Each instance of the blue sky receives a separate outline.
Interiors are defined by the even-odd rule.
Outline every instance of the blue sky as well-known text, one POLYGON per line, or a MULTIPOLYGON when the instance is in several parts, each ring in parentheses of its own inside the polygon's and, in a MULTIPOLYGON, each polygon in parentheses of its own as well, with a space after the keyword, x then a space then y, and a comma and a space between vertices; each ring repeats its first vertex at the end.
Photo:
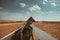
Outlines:
POLYGON ((60 0, 0 0, 0 20, 26 20, 31 16, 37 21, 60 21, 60 0))

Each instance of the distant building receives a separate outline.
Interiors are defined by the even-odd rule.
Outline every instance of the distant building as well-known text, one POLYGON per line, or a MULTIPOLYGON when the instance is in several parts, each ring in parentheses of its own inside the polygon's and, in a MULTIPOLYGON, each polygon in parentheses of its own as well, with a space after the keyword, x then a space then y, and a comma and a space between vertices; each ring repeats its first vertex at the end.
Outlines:
POLYGON ((32 22, 30 21, 34 22, 36 21, 32 18, 34 17, 30 17, 27 21, 28 23, 29 21, 32 22))
POLYGON ((27 26, 33 23, 34 22, 36 21, 32 18, 34 17, 30 17, 27 21, 26 26, 27 26))

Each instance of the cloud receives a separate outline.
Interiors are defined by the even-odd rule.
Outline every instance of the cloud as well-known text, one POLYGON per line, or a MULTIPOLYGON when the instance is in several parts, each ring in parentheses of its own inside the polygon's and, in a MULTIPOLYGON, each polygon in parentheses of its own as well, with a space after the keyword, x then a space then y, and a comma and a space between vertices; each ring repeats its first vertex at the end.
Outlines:
POLYGON ((43 4, 45 4, 47 3, 43 1, 43 4))
POLYGON ((51 5, 55 7, 57 5, 55 3, 51 3, 51 5))
POLYGON ((24 3, 19 3, 20 7, 25 7, 27 5, 24 3))
POLYGON ((48 0, 43 0, 46 2, 48 2, 48 0))
POLYGON ((37 5, 35 5, 31 7, 28 9, 31 11, 37 11, 42 9, 37 5))
POLYGON ((0 9, 3 9, 1 6, 0 9))

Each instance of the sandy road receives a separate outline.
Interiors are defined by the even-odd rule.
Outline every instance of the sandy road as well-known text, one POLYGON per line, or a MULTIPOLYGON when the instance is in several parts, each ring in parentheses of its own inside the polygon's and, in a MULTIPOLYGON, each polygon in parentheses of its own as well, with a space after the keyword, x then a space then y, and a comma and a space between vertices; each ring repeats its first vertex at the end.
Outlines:
POLYGON ((33 31, 35 36, 35 40, 58 40, 56 39, 47 33, 41 30, 35 26, 33 25, 30 26, 33 27, 33 31))

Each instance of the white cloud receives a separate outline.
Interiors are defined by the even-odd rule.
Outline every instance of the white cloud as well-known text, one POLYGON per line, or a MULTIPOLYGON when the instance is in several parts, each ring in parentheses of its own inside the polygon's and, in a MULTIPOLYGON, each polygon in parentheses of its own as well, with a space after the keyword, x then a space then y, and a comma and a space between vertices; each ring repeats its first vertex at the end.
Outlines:
POLYGON ((51 3, 51 5, 55 7, 57 5, 55 3, 51 3))
POLYGON ((0 9, 3 9, 1 6, 0 9))
POLYGON ((24 3, 19 3, 20 7, 25 7, 27 5, 24 3))
POLYGON ((46 2, 48 2, 48 0, 43 0, 46 2))
POLYGON ((43 1, 43 4, 45 4, 47 3, 43 1))
POLYGON ((31 11, 37 11, 42 9, 37 5, 35 5, 31 7, 28 9, 31 11))

